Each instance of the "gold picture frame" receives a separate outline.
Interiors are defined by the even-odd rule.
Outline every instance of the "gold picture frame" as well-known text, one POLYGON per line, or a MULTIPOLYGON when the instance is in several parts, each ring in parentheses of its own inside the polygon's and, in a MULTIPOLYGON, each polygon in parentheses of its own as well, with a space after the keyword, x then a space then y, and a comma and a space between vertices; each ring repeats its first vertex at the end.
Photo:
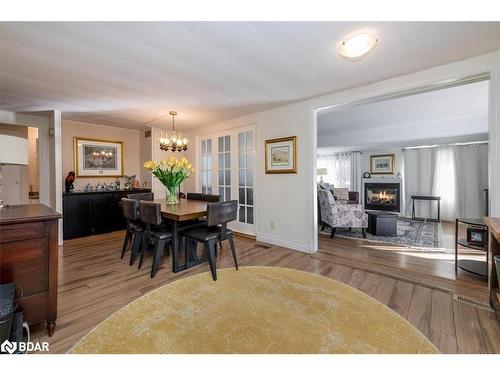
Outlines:
POLYGON ((118 141, 97 139, 89 138, 73 137, 74 157, 74 169, 76 177, 94 178, 103 177, 123 177, 124 159, 123 141, 118 141), (94 156, 93 161, 91 156, 94 156))
POLYGON ((384 154, 380 155, 370 155, 370 175, 386 175, 395 173, 395 154, 384 154))
POLYGON ((265 174, 282 174, 297 173, 297 136, 292 136, 286 137, 265 140, 265 174))

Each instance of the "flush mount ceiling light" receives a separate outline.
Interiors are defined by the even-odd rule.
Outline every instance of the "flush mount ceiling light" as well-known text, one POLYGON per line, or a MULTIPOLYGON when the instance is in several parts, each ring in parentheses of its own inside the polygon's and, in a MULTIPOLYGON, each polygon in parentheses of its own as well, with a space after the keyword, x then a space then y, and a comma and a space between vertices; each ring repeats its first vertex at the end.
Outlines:
POLYGON ((340 47, 339 45, 338 50, 339 54, 349 60, 358 60, 366 54, 376 46, 378 39, 374 36, 366 33, 362 33, 351 37, 341 42, 340 47))

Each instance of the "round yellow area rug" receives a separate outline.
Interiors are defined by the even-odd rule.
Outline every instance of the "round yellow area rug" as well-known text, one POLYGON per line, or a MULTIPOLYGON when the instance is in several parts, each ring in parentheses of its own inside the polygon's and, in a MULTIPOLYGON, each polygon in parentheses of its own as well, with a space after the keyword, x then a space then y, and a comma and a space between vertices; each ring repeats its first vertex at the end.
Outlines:
POLYGON ((99 325, 72 348, 71 353, 437 353, 436 348, 413 326, 387 307, 363 293, 342 283, 310 273, 275 267, 245 267, 237 271, 233 269, 222 269, 218 271, 218 279, 215 283, 208 272, 179 280, 159 288, 124 307, 99 325))

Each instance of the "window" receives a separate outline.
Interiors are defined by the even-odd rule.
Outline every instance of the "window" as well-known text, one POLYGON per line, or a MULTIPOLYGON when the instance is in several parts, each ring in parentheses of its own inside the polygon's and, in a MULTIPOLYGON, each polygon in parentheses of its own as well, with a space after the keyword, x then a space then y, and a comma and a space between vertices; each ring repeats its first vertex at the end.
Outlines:
POLYGON ((227 135, 218 137, 218 178, 219 194, 221 197, 222 201, 227 201, 231 200, 231 136, 227 135))
POLYGON ((212 139, 201 140, 201 168, 200 172, 201 176, 201 185, 203 194, 212 194, 212 173, 211 168, 212 158, 211 154, 212 150, 212 139))
POLYGON ((253 164, 253 131, 243 132, 238 134, 238 189, 239 215, 239 222, 243 223, 252 224, 254 223, 254 187, 253 164))

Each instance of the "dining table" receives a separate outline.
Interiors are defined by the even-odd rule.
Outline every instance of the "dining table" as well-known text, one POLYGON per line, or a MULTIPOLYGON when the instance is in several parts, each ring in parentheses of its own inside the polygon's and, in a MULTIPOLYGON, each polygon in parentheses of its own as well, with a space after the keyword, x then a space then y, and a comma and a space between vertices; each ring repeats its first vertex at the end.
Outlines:
POLYGON ((182 271, 198 263, 189 264, 187 258, 184 264, 179 264, 180 255, 181 249, 179 235, 179 230, 182 229, 181 223, 198 219, 207 215, 207 202, 198 200, 179 199, 179 203, 175 204, 167 204, 166 199, 155 199, 154 202, 161 204, 161 212, 162 218, 172 222, 172 269, 174 273, 182 271))

